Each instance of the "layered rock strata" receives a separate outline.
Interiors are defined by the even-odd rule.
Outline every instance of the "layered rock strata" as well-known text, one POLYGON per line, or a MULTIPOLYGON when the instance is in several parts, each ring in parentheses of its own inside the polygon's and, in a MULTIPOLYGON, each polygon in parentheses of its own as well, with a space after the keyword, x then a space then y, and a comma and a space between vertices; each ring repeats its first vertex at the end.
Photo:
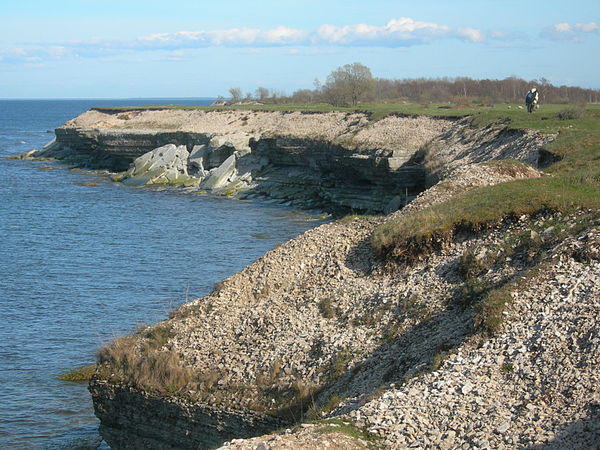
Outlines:
POLYGON ((56 144, 37 155, 70 159, 79 164, 125 172, 114 178, 132 185, 159 184, 183 185, 224 195, 237 195, 241 197, 266 196, 308 208, 366 212, 391 212, 408 203, 426 186, 426 167, 423 163, 423 149, 436 148, 426 163, 434 175, 451 161, 457 161, 456 152, 471 149, 471 161, 514 158, 537 164, 538 154, 549 138, 536 133, 504 130, 501 126, 491 127, 484 132, 471 129, 467 120, 460 121, 448 119, 406 116, 391 116, 372 123, 366 113, 319 113, 236 111, 137 110, 118 112, 90 110, 56 130, 56 144), (165 149, 174 147, 180 149, 175 152, 165 149))
POLYGON ((285 423, 275 418, 223 408, 217 408, 187 403, 181 400, 157 397, 139 392, 126 387, 100 381, 96 381, 90 388, 94 403, 95 413, 101 419, 100 432, 103 437, 114 449, 125 448, 142 448, 146 449, 163 448, 183 449, 215 447, 222 443, 224 438, 234 438, 249 437, 268 432, 280 427, 285 423))

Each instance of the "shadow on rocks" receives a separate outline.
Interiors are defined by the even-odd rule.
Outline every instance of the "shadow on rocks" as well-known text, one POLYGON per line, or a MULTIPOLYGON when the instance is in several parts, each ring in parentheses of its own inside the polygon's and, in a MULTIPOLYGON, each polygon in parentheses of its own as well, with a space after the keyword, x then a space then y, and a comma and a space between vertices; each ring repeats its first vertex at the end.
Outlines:
POLYGON ((573 448, 582 449, 596 450, 600 448, 600 404, 595 403, 590 405, 587 417, 581 419, 567 424, 563 430, 555 438, 548 442, 543 444, 538 444, 527 447, 528 450, 544 450, 573 448))
MULTIPOLYGON (((392 325, 388 326, 382 339, 382 344, 366 359, 332 380, 322 391, 321 399, 327 399, 335 396, 355 399, 337 413, 346 413, 359 407, 377 396, 382 389, 401 384, 413 377, 437 369, 445 357, 477 331, 474 325, 474 309, 457 306, 451 298, 444 309, 422 317, 418 323, 405 329, 397 329, 392 325)), ((400 325, 406 312, 395 311, 400 319, 400 325)))

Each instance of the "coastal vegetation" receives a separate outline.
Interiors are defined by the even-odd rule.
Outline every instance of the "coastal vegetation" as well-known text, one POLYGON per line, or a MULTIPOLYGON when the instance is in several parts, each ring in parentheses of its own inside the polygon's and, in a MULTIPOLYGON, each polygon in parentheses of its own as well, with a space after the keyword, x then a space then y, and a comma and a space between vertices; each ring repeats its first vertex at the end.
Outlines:
MULTIPOLYGON (((496 334, 502 325, 504 311, 512 300, 511 293, 539 273, 546 263, 545 257, 551 249, 569 237, 576 236, 600 219, 600 110, 597 106, 562 109, 556 105, 540 114, 517 117, 513 114, 505 116, 504 121, 508 126, 523 129, 536 129, 557 135, 555 141, 546 148, 555 162, 546 168, 547 176, 513 181, 469 190, 442 203, 388 221, 375 230, 371 241, 374 249, 382 258, 402 264, 411 264, 433 251, 440 251, 460 236, 475 234, 511 223, 526 217, 553 217, 543 221, 543 229, 532 228, 516 236, 506 234, 496 248, 472 248, 466 251, 462 258, 465 281, 457 298, 474 306, 476 310, 475 324, 482 330, 491 335, 496 334), (485 282, 479 277, 498 262, 512 259, 523 262, 521 277, 517 280, 505 280, 494 285, 485 282)), ((521 163, 508 161, 488 163, 509 171, 525 170, 521 163)), ((489 113, 475 116, 472 123, 477 126, 487 126, 493 116, 489 113)))
POLYGON ((94 374, 96 370, 96 364, 87 364, 89 365, 82 366, 66 372, 59 375, 56 378, 61 381, 78 382, 88 382, 94 374))
MULTIPOLYGON (((389 254, 393 247, 395 254, 407 259, 415 258, 451 239, 454 234, 461 231, 477 232, 497 225, 507 218, 535 214, 546 209, 567 214, 583 209, 600 211, 600 107, 587 107, 585 118, 564 120, 559 116, 560 111, 531 115, 523 114, 523 118, 510 114, 502 118, 506 126, 521 129, 534 129, 557 134, 556 140, 546 148, 556 162, 545 169, 552 176, 521 180, 475 189, 456 196, 447 202, 432 207, 388 222, 377 230, 373 237, 373 246, 380 255, 389 254)), ((489 112, 474 116, 473 126, 485 126, 503 117, 495 113, 489 112)), ((519 168, 512 163, 501 164, 512 164, 512 171, 519 168)))

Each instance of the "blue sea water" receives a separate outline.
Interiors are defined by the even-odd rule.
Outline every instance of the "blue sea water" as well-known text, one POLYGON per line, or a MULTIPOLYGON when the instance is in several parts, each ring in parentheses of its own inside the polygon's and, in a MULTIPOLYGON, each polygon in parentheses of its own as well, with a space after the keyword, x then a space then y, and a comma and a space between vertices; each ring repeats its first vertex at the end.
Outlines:
POLYGON ((0 390, 0 448, 107 448, 99 436, 90 397, 85 384, 57 381, 56 376, 75 367, 93 362, 95 350, 115 337, 133 331, 139 326, 165 319, 169 311, 186 300, 208 294, 215 283, 239 270, 276 245, 320 223, 316 215, 261 201, 243 201, 191 194, 175 189, 165 191, 129 188, 90 171, 72 171, 59 163, 5 159, 43 145, 53 137, 53 129, 93 106, 114 106, 152 103, 207 104, 205 100, 184 100, 138 99, 134 100, 0 100, 0 390))

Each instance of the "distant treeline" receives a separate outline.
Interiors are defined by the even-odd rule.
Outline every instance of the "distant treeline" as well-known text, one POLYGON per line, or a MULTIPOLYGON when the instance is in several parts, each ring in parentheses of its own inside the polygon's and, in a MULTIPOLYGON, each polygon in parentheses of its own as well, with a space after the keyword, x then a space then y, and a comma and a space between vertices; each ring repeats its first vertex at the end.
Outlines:
MULTIPOLYGON (((556 86, 543 78, 530 81, 515 77, 510 77, 500 80, 478 80, 465 77, 457 78, 440 78, 394 79, 371 78, 369 86, 360 92, 359 102, 390 102, 407 101, 421 103, 439 103, 450 102, 456 104, 522 103, 526 94, 531 87, 536 87, 540 94, 539 98, 542 103, 560 103, 571 104, 600 103, 600 90, 589 89, 567 86, 556 86)), ((319 103, 343 104, 352 105, 350 101, 336 101, 335 91, 336 81, 329 78, 323 85, 315 79, 315 89, 300 89, 289 95, 262 87, 258 88, 255 96, 249 93, 242 100, 254 100, 267 103, 298 103, 302 104, 319 103)))
POLYGON ((555 86, 544 79, 529 81, 515 77, 511 77, 500 80, 476 80, 466 77, 456 78, 388 80, 384 79, 376 79, 376 95, 378 100, 391 99, 406 99, 416 102, 449 102, 460 103, 467 99, 481 103, 505 103, 523 102, 526 93, 533 87, 538 88, 540 95, 540 101, 547 103, 600 103, 600 90, 596 90, 565 86, 555 86))

